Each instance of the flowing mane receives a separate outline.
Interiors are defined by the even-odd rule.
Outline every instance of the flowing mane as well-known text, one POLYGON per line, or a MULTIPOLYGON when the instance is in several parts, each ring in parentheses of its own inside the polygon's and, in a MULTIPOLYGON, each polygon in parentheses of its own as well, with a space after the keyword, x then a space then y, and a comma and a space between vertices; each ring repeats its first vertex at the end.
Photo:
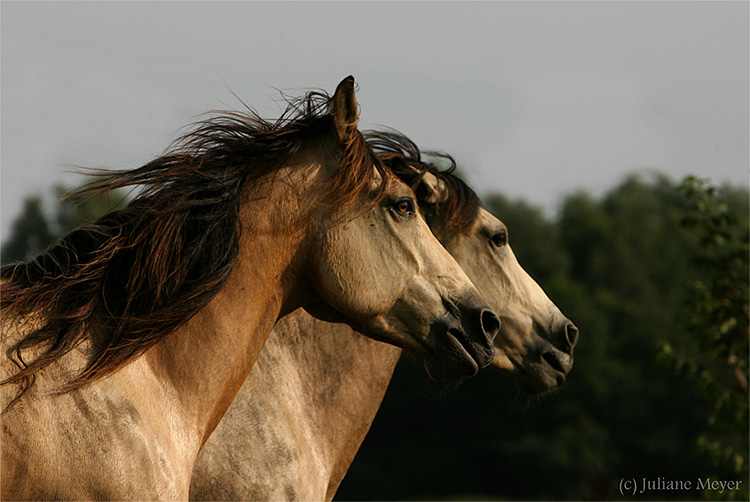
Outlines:
MULTIPOLYGON (((239 211, 244 188, 280 168, 285 161, 301 150, 307 140, 336 133, 329 95, 316 91, 290 102, 285 112, 275 122, 262 119, 253 110, 220 112, 195 124, 189 132, 175 142, 164 155, 135 170, 95 171, 96 179, 77 192, 90 195, 130 186, 143 187, 137 197, 126 207, 103 216, 94 223, 74 230, 32 261, 4 266, 1 270, 3 324, 33 316, 35 327, 6 353, 20 369, 0 384, 21 383, 23 391, 33 383, 35 374, 90 337, 94 353, 80 374, 62 387, 62 391, 77 388, 122 366, 178 328, 209 302, 227 281, 238 255, 240 226, 239 211), (23 358, 29 348, 40 354, 28 362, 23 358)), ((330 179, 323 201, 330 206, 351 204, 362 200, 372 190, 376 170, 384 180, 389 174, 358 131, 352 140, 342 146, 338 170, 330 179)))
POLYGON ((367 142, 386 166, 415 191, 419 200, 419 204, 431 228, 439 233, 466 233, 476 220, 481 206, 481 200, 465 182, 453 173, 456 167, 455 159, 447 153, 435 151, 421 152, 415 143, 394 129, 383 131, 365 131, 364 135, 367 142), (426 202, 420 195, 419 184, 427 172, 441 181, 445 191, 438 203, 426 202), (422 160, 422 154, 448 164, 448 168, 440 169, 433 163, 422 160))

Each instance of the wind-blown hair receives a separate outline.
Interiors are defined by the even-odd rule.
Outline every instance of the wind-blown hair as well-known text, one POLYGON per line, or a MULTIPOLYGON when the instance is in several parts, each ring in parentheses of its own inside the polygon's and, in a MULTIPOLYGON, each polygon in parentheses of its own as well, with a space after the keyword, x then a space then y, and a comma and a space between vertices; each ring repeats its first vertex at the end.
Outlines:
POLYGON ((456 167, 455 159, 447 153, 434 151, 421 152, 415 143, 398 131, 390 129, 381 131, 367 131, 363 133, 368 143, 387 167, 415 191, 420 209, 436 236, 466 233, 477 219, 481 201, 474 191, 462 180, 453 173, 456 167), (427 200, 419 184, 428 172, 441 181, 444 192, 438 202, 427 200), (423 154, 442 163, 447 163, 448 167, 441 169, 434 163, 422 160, 423 154))
MULTIPOLYGON (((305 147, 307 141, 328 135, 337 139, 329 95, 316 91, 290 102, 281 117, 273 122, 261 118, 253 111, 218 112, 194 125, 185 135, 176 141, 164 155, 135 170, 95 171, 95 180, 79 190, 81 194, 97 194, 124 187, 143 187, 132 203, 66 235, 45 252, 29 262, 4 266, 0 271, 2 283, 1 305, 5 321, 33 318, 34 328, 7 352, 20 369, 0 384, 19 383, 23 392, 34 382, 35 374, 90 337, 94 353, 80 374, 61 387, 62 391, 77 388, 122 366, 174 331, 211 300, 228 279, 238 255, 240 230, 239 211, 245 187, 278 170, 287 160, 305 147), (36 357, 26 362, 27 350, 35 348, 36 357)), ((330 206, 356 204, 370 197, 377 170, 383 180, 391 176, 356 129, 351 138, 342 141, 338 169, 329 181, 322 202, 330 206)), ((380 183, 375 199, 384 193, 385 183, 380 183)))

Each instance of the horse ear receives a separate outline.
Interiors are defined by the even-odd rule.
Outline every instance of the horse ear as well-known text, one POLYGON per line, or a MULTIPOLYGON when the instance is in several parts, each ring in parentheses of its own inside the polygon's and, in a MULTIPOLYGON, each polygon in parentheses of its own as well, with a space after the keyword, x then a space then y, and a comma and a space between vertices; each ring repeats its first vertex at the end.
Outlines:
POLYGON ((445 188, 442 181, 437 178, 434 174, 427 172, 424 175, 416 188, 415 193, 419 201, 433 204, 437 204, 443 201, 444 197, 445 188))
POLYGON ((337 133, 339 139, 342 143, 346 143, 350 141, 356 131, 359 118, 358 106, 355 95, 355 82, 354 77, 350 75, 340 82, 332 98, 332 110, 337 133))

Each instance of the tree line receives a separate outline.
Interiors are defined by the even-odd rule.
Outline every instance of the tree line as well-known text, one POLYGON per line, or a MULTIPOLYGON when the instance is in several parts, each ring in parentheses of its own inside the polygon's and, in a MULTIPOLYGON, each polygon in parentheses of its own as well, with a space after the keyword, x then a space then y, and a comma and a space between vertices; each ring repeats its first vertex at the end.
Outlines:
MULTIPOLYGON (((531 399, 518 392, 512 380, 488 370, 457 384, 435 384, 426 377, 420 363, 405 355, 398 365, 385 400, 364 443, 336 496, 339 500, 476 499, 572 500, 591 499, 748 499, 748 188, 716 185, 691 176, 678 184, 660 174, 647 179, 632 174, 599 198, 582 191, 566 196, 554 217, 531 204, 496 193, 483 196, 485 207, 508 225, 510 243, 519 260, 581 333, 575 353, 575 365, 563 388, 531 399), (624 480, 652 489, 623 493, 624 480), (718 489, 734 480, 736 489, 718 489)), ((33 257, 62 234, 125 200, 123 193, 106 198, 62 202, 52 214, 44 209, 42 194, 28 197, 1 251, 3 263, 33 257)))

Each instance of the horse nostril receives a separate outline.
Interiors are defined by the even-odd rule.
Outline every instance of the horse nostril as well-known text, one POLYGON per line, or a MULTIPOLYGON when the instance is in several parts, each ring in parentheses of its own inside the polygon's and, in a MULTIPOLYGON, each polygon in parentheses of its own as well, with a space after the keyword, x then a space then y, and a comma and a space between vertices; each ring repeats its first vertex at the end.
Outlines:
POLYGON ((566 336, 571 348, 572 349, 576 344, 579 332, 576 326, 571 323, 566 326, 566 336))
POLYGON ((492 340, 494 339, 498 332, 500 328, 500 320, 494 312, 490 310, 483 310, 480 316, 481 324, 483 332, 492 340))

